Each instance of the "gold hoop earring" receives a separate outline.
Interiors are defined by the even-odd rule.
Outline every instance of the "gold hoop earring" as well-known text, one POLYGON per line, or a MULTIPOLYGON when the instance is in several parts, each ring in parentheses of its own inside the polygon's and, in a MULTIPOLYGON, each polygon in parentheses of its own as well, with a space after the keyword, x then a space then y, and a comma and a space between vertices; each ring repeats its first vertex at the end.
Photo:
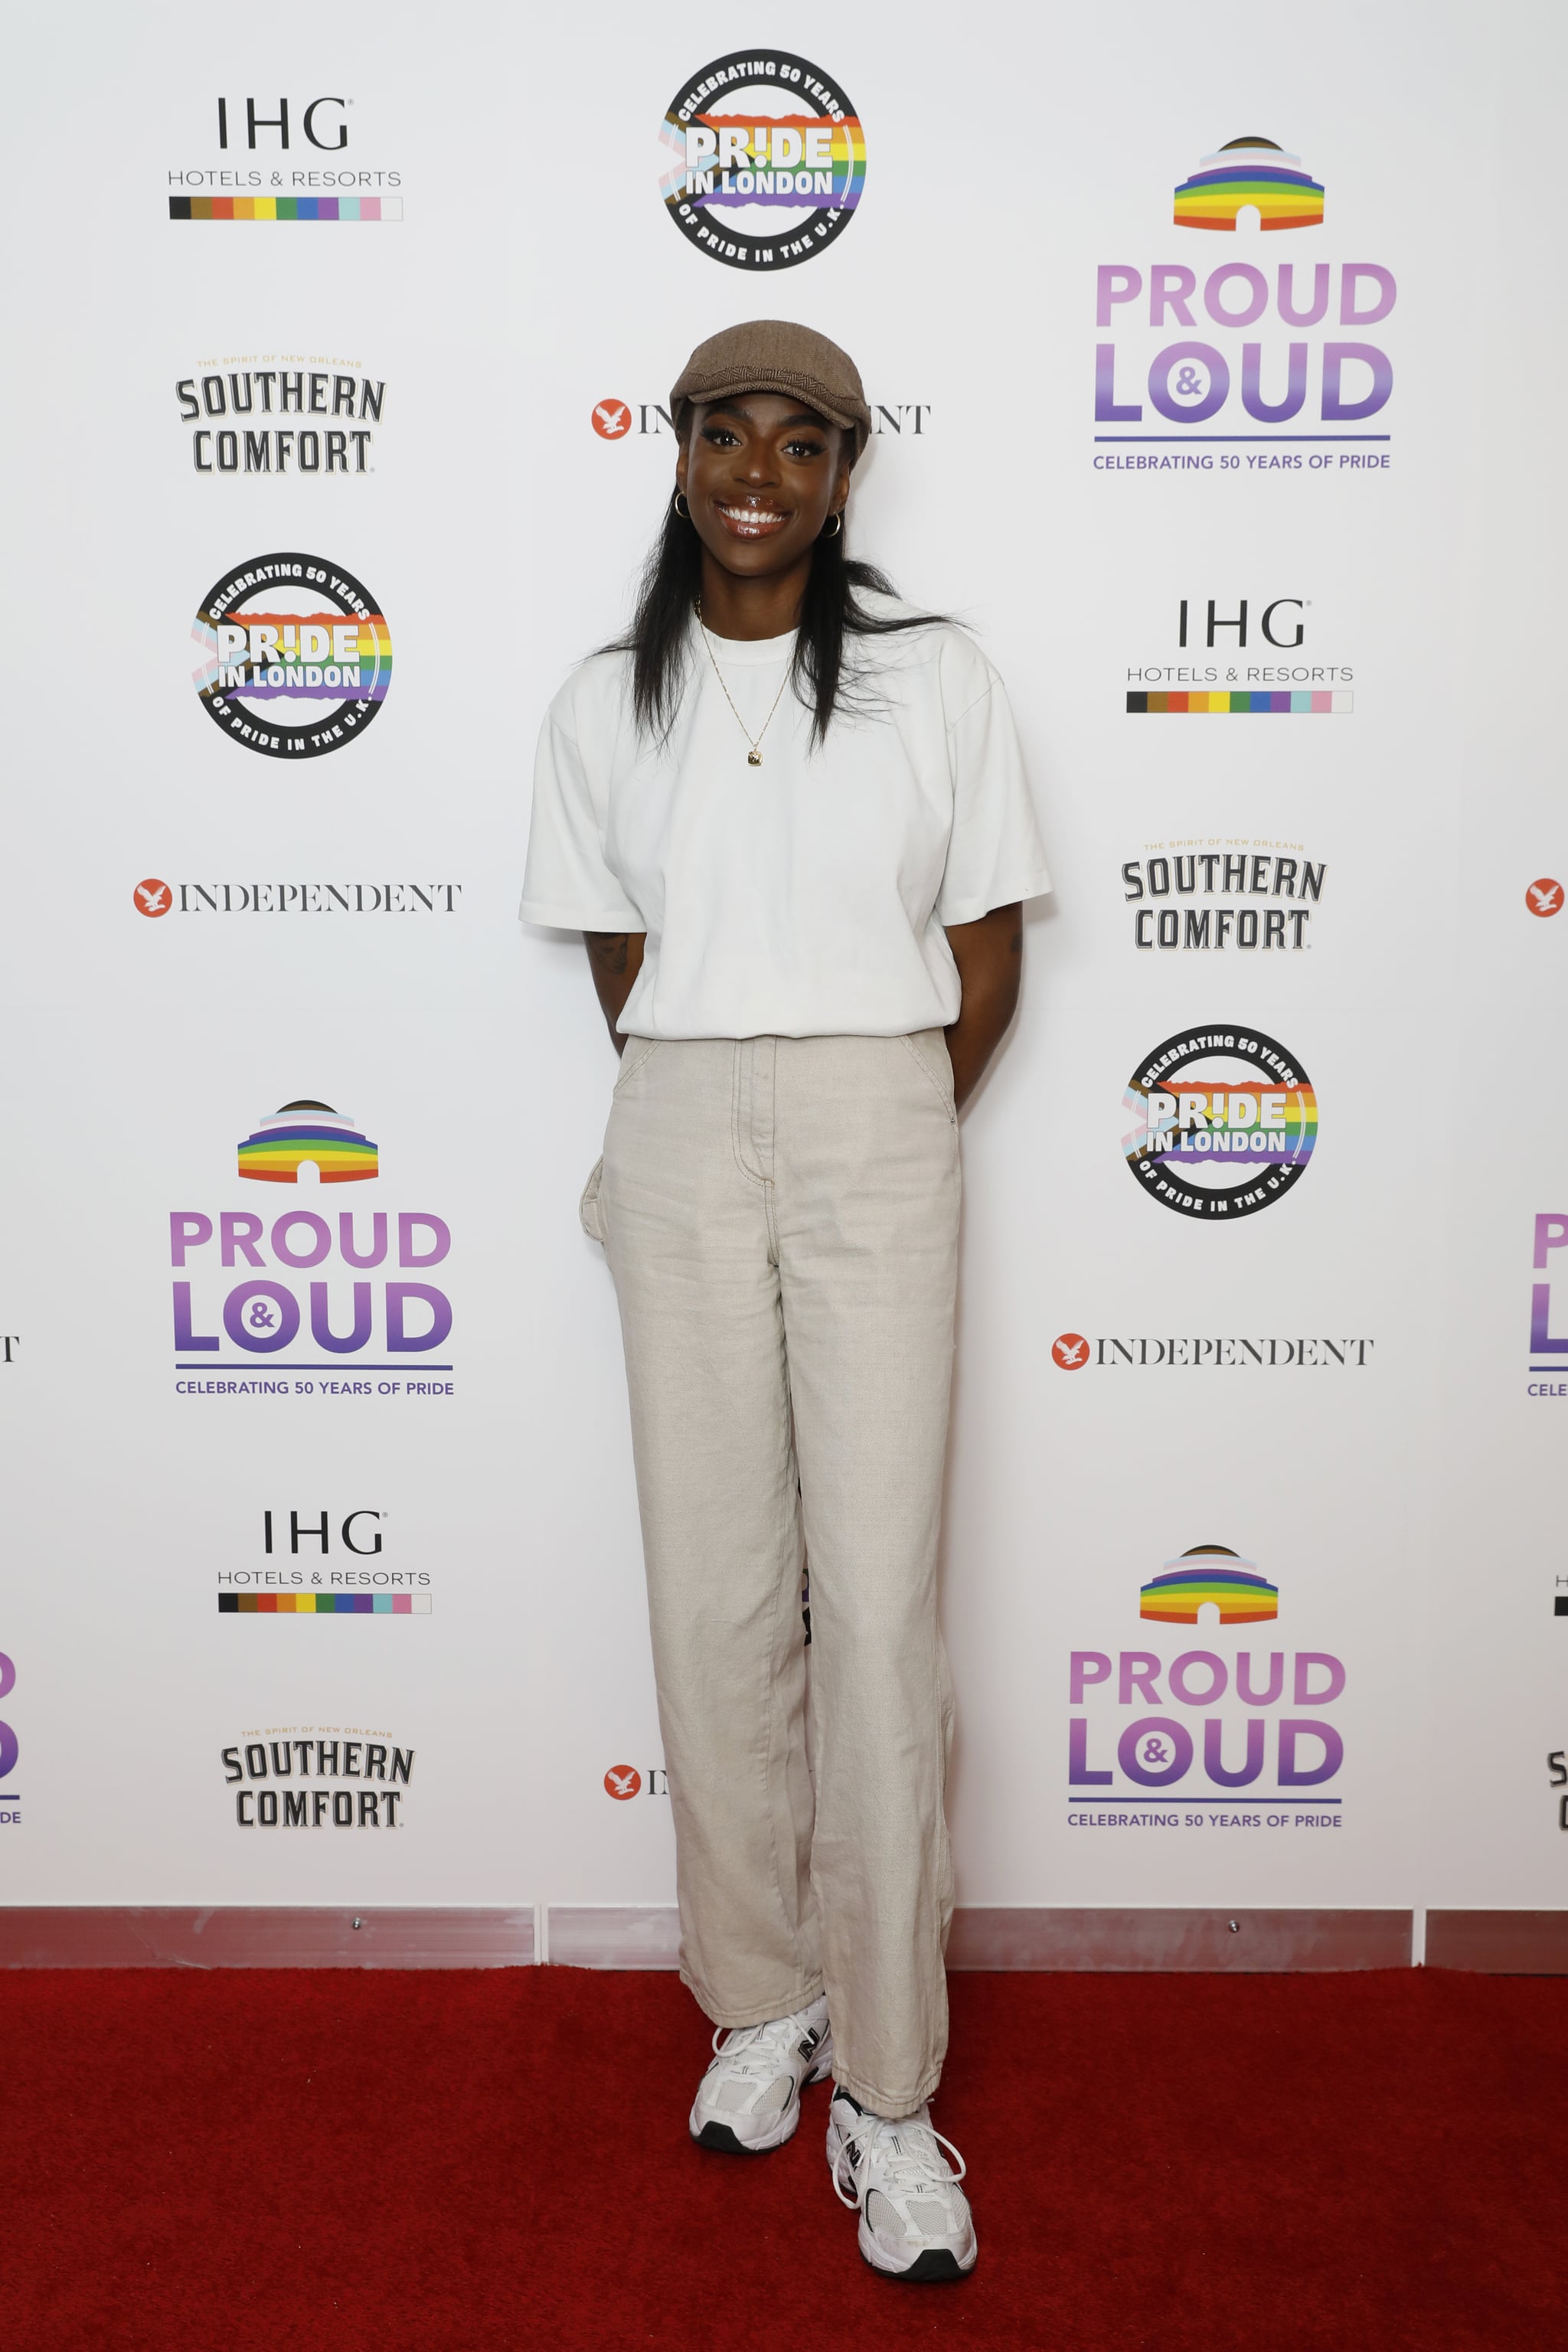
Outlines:
POLYGON ((676 515, 683 520, 689 520, 689 508, 684 498, 684 494, 678 488, 674 494, 673 506, 676 515))
POLYGON ((822 539, 829 540, 837 538, 841 535, 843 529, 843 515, 841 509, 829 518, 832 529, 825 525, 819 535, 822 539))

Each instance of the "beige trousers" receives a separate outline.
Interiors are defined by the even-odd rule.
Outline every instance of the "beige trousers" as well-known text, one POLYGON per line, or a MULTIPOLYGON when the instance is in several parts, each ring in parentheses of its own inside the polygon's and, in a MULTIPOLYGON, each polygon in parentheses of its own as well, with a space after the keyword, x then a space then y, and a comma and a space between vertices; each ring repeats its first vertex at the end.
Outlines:
POLYGON ((947 2037, 944 1949, 952 1898, 943 1794, 952 1701, 936 1612, 935 1570, 953 1342, 960 1168, 951 1066, 941 1030, 908 1036, 628 1042, 583 1223, 606 1245, 623 1324, 658 1702, 677 1841, 682 1979, 715 2022, 738 2027, 790 2013, 826 1990, 838 2080, 867 2105, 895 2117, 916 2108, 937 2084, 947 2037), (812 1742, 807 1753, 806 1654, 801 1609, 803 1550, 810 1564, 812 1742))

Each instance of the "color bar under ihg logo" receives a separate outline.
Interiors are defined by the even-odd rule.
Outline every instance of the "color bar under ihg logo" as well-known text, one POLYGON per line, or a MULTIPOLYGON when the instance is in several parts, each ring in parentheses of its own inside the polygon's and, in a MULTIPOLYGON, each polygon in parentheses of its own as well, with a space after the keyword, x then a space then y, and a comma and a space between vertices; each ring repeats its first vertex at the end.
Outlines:
POLYGON ((1125 709, 1131 714, 1280 715, 1322 715, 1349 713, 1354 709, 1352 690, 1200 691, 1128 691, 1125 709))
POLYGON ((402 197, 169 197, 169 219, 180 221, 375 222, 402 221, 402 197))
POLYGON ((324 1615, 431 1614, 431 1595, 311 1592, 261 1593, 220 1592, 217 1596, 218 1613, 294 1613, 324 1615))

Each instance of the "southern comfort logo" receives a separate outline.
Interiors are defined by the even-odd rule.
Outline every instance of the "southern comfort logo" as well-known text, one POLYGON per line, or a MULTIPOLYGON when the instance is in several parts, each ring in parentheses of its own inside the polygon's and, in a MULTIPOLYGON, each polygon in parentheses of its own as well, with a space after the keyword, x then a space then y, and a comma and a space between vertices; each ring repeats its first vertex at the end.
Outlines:
POLYGON ((864 187, 867 152, 859 121, 844 88, 805 58, 777 50, 771 54, 732 53, 703 68, 670 101, 659 134, 666 153, 659 185, 669 217, 691 245, 727 266, 756 272, 789 268, 815 257, 841 235, 854 215, 864 187))
POLYGON ((1110 261, 1099 266, 1096 292, 1095 438, 1102 444, 1142 444, 1136 454, 1096 457, 1105 469, 1384 470, 1390 465, 1385 412, 1393 392, 1394 366, 1383 345, 1366 338, 1394 312, 1398 294, 1394 275, 1384 264, 1359 259, 1253 260, 1233 250, 1266 234, 1324 228, 1325 190, 1298 157, 1268 138, 1247 135, 1207 154, 1174 191, 1172 229, 1229 233, 1233 252, 1211 267, 1176 247, 1171 258, 1110 261), (1190 437, 1195 446, 1181 451, 1170 446, 1190 437))
POLYGON ((235 1790, 235 1820, 239 1828, 396 1830, 407 1825, 400 1813, 412 1782, 416 1748, 398 1746, 387 1735, 347 1737, 335 1726, 283 1727, 288 1736, 243 1739, 220 1749, 225 1782, 235 1790), (327 1729, 335 1733, 330 1739, 319 1736, 327 1729), (296 1729, 312 1736, 291 1737, 296 1729))
POLYGON ((1300 845, 1246 843, 1215 845, 1150 844, 1150 854, 1123 862, 1121 870, 1123 900, 1131 909, 1131 940, 1138 951, 1299 951, 1310 945, 1310 925, 1323 891, 1327 863, 1308 858, 1300 845))
POLYGON ((264 555, 220 579, 203 599, 191 631, 203 656, 193 677, 201 705, 231 740, 256 752, 280 758, 315 757, 340 749, 363 732, 381 708, 392 678, 392 644, 387 623, 371 592, 350 573, 317 556, 286 552, 264 555))
POLYGON ((1122 1137, 1127 1166, 1152 1197, 1178 1213, 1201 1219, 1242 1217, 1271 1205, 1299 1181, 1310 1160, 1317 1137, 1317 1098, 1304 1071, 1280 1044, 1260 1033, 1219 1029, 1179 1034, 1164 1041, 1132 1076, 1122 1102, 1136 1122, 1122 1137))
POLYGON ((267 363, 220 362, 174 383, 182 424, 190 425, 193 470, 210 478, 257 473, 312 476, 370 472, 374 427, 381 422, 386 384, 336 362, 269 357, 267 363))
POLYGON ((378 1146, 350 1119, 321 1101, 301 1097, 262 1120, 237 1143, 237 1177, 250 1183, 297 1188, 301 1198, 265 1212, 249 1207, 176 1210, 169 1219, 174 1358, 180 1394, 451 1395, 453 1365, 446 1357, 454 1318, 450 1297, 427 1277, 449 1257, 452 1233, 445 1220, 432 1212, 356 1206, 329 1214, 307 1204, 314 1188, 373 1182, 382 1178, 378 1146), (241 1375, 192 1380, 188 1374, 241 1375))

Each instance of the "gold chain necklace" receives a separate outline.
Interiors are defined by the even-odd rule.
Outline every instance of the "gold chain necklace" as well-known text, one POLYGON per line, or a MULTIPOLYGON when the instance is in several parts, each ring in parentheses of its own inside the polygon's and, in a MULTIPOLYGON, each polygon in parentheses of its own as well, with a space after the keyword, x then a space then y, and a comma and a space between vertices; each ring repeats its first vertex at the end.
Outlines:
POLYGON ((791 670, 786 667, 784 677, 757 739, 752 739, 728 689, 712 650, 711 641, 701 614, 700 597, 695 600, 695 611, 715 675, 727 701, 749 745, 748 764, 756 767, 763 764, 760 745, 790 679, 791 670))

